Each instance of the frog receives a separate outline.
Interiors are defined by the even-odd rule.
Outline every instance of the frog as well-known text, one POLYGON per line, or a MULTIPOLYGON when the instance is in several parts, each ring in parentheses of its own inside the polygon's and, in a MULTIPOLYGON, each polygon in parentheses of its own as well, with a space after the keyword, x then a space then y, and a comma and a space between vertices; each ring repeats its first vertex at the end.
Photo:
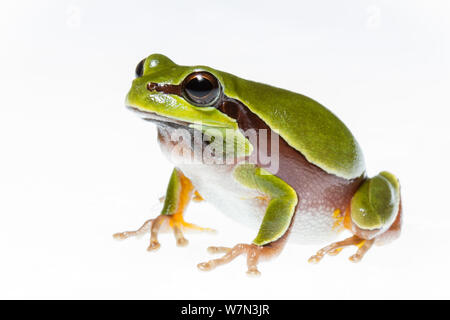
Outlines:
POLYGON ((199 270, 208 271, 226 264, 242 254, 247 257, 247 275, 260 276, 259 262, 270 259, 280 254, 287 243, 309 244, 332 243, 322 248, 309 258, 308 262, 317 263, 328 255, 336 255, 347 247, 356 246, 356 252, 348 258, 353 262, 359 262, 372 246, 390 243, 400 236, 402 223, 402 208, 399 179, 393 174, 385 170, 372 177, 367 176, 364 157, 360 146, 351 132, 337 116, 319 102, 301 94, 242 78, 204 65, 186 66, 177 64, 163 54, 152 54, 139 62, 135 70, 135 76, 125 102, 126 107, 143 119, 156 124, 158 144, 161 150, 174 167, 170 177, 160 213, 147 221, 138 229, 114 234, 114 238, 121 240, 149 233, 150 241, 147 251, 155 251, 161 247, 158 236, 162 230, 173 230, 177 246, 186 246, 188 242, 184 235, 187 230, 214 231, 185 221, 183 217, 191 201, 206 201, 228 216, 254 231, 253 240, 230 247, 210 246, 207 251, 222 256, 197 264, 199 270), (351 236, 339 241, 334 241, 345 229, 351 236))

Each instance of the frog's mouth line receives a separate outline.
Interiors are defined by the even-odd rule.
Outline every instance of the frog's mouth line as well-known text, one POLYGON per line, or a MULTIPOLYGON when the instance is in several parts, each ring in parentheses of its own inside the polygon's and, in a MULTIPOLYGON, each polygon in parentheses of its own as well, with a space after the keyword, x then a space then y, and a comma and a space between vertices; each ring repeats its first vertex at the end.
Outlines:
POLYGON ((207 140, 203 139, 204 133, 198 130, 191 127, 192 123, 163 116, 157 114, 152 112, 142 110, 136 107, 131 106, 127 105, 126 107, 130 110, 134 112, 138 115, 144 120, 152 122, 156 124, 159 129, 169 129, 167 128, 175 129, 179 129, 181 128, 189 131, 191 139, 190 143, 191 149, 196 144, 194 139, 196 135, 193 133, 196 131, 198 132, 200 137, 202 137, 201 142, 203 146, 207 146, 210 142, 207 140))
POLYGON ((189 127, 192 123, 163 116, 157 114, 152 112, 144 111, 136 107, 132 106, 126 106, 128 109, 132 111, 138 115, 144 120, 153 122, 157 124, 162 124, 175 126, 180 127, 189 127))
MULTIPOLYGON (((153 112, 147 111, 142 110, 137 107, 127 105, 126 107, 141 117, 141 119, 155 123, 156 125, 169 126, 175 128, 180 128, 180 127, 192 129, 192 126, 196 124, 193 122, 189 122, 168 117, 157 114, 153 112)), ((226 129, 226 127, 217 126, 203 125, 201 126, 208 128, 222 129, 226 129)))

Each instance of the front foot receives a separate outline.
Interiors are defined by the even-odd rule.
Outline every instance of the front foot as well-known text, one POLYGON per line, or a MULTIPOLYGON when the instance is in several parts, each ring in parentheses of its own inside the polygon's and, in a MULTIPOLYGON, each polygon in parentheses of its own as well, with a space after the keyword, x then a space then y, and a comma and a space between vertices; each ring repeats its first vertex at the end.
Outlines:
POLYGON ((154 219, 147 220, 138 230, 132 231, 127 231, 114 234, 113 237, 118 240, 123 240, 131 237, 140 236, 147 233, 150 233, 150 243, 146 251, 154 251, 160 248, 160 244, 158 240, 158 236, 161 226, 167 226, 172 229, 176 239, 177 246, 183 247, 188 245, 188 240, 183 236, 183 231, 191 229, 192 230, 214 232, 214 230, 209 228, 203 228, 193 224, 184 221, 182 214, 176 214, 170 215, 160 215, 154 219))
POLYGON ((226 264, 230 262, 240 255, 244 254, 247 255, 247 264, 248 268, 247 275, 252 276, 259 276, 260 272, 258 271, 257 266, 260 256, 264 254, 271 249, 266 247, 253 244, 236 244, 233 248, 221 247, 208 247, 208 251, 211 253, 225 253, 225 255, 221 258, 210 260, 206 262, 200 263, 197 266, 200 270, 205 271, 209 271, 215 268, 220 265, 226 264))
POLYGON ((360 261, 368 250, 369 250, 374 243, 375 239, 367 240, 360 238, 357 236, 353 236, 344 240, 333 243, 319 250, 316 254, 309 258, 308 262, 313 263, 319 263, 326 254, 331 255, 336 255, 340 253, 344 247, 352 246, 353 245, 358 247, 357 252, 353 255, 349 257, 349 260, 356 263, 360 261))

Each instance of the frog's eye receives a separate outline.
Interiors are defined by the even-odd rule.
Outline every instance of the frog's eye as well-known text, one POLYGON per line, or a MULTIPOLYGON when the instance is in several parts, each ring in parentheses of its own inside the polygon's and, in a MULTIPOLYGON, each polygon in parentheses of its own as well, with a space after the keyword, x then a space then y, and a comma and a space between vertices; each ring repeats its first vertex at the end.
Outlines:
POLYGON ((220 95, 220 86, 219 82, 215 76, 210 73, 206 72, 196 72, 191 74, 186 77, 182 84, 182 88, 184 96, 192 103, 198 106, 211 106, 216 102, 220 95))
POLYGON ((138 78, 142 76, 143 74, 144 64, 146 60, 147 59, 144 59, 140 61, 136 67, 135 72, 135 77, 138 78))

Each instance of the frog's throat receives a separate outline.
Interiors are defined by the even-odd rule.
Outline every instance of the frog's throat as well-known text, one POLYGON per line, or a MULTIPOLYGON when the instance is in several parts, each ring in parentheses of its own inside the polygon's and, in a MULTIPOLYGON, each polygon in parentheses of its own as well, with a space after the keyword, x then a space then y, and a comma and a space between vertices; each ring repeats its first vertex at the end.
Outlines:
POLYGON ((192 124, 192 123, 180 120, 173 118, 165 117, 153 112, 145 111, 133 106, 127 106, 127 108, 135 113, 143 119, 147 121, 155 122, 157 124, 170 124, 174 126, 181 127, 187 127, 192 124))

